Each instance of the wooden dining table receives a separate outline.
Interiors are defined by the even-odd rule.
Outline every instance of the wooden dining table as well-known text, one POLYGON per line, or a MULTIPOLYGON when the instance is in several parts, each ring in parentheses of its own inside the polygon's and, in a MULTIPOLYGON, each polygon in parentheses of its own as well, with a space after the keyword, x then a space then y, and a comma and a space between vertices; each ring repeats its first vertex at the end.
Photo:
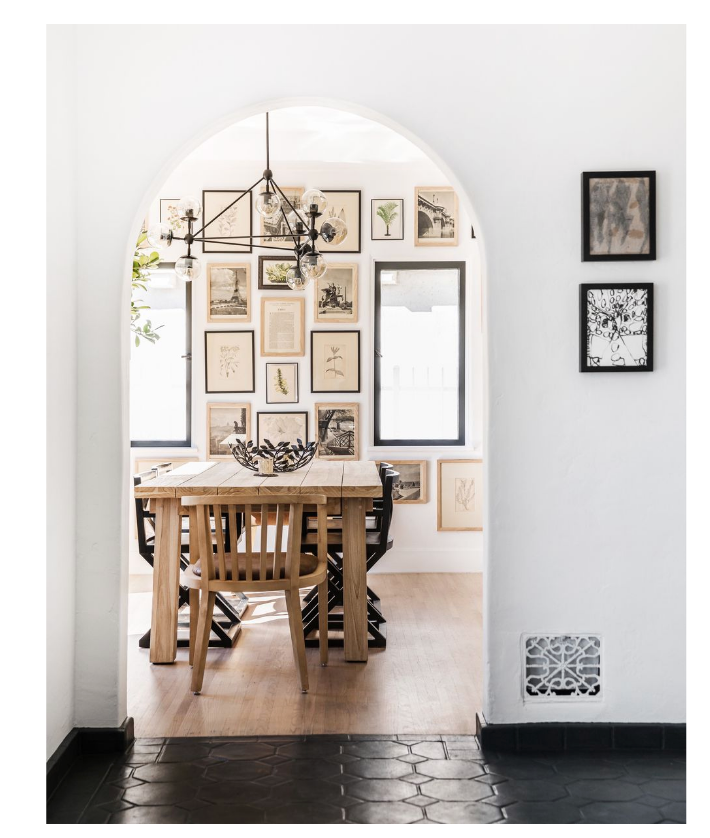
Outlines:
POLYGON ((156 515, 153 578, 153 597, 149 661, 156 664, 169 664, 175 661, 177 649, 178 601, 180 570, 181 526, 180 499, 187 496, 204 495, 222 495, 228 497, 259 494, 278 502, 279 497, 302 494, 324 494, 328 499, 328 515, 343 515, 344 641, 344 656, 347 661, 366 662, 368 656, 366 558, 366 512, 372 508, 372 500, 382 496, 382 487, 376 464, 371 461, 331 461, 316 459, 297 471, 270 477, 261 476, 234 461, 192 462, 143 482, 134 488, 135 497, 150 498, 156 515))

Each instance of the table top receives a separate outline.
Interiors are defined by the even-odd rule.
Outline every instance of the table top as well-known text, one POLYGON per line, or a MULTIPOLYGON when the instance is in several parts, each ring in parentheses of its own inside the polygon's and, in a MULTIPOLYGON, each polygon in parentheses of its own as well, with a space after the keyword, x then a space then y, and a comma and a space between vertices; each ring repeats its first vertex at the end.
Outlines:
POLYGON ((330 498, 374 498, 382 496, 382 487, 376 463, 372 461, 330 461, 315 458, 306 466, 296 471, 271 477, 262 477, 234 461, 187 463, 156 478, 150 478, 135 487, 134 493, 136 497, 170 498, 204 494, 237 495, 322 494, 330 498))

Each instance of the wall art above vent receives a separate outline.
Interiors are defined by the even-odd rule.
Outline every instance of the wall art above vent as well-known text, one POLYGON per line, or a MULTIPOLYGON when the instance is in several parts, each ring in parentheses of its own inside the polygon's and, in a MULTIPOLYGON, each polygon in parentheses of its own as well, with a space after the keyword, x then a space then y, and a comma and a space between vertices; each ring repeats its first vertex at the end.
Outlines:
POLYGON ((527 635, 523 637, 524 693, 526 698, 574 698, 599 696, 601 691, 601 637, 597 635, 527 635))

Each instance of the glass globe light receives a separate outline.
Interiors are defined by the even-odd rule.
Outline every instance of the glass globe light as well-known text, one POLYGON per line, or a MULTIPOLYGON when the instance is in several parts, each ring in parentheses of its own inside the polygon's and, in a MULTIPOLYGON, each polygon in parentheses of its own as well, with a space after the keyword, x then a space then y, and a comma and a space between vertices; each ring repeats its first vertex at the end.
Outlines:
POLYGON ((309 227, 309 222, 307 217, 301 209, 299 212, 291 211, 286 217, 290 229, 295 233, 297 223, 300 222, 307 230, 309 227))
POLYGON ((181 219, 197 219, 201 214, 201 204, 197 199, 190 197, 185 197, 178 202, 177 209, 178 214, 181 219))
POLYGON ((278 195, 274 192, 268 190, 259 194, 256 200, 256 211, 262 216, 267 219, 271 219, 278 213, 281 208, 281 203, 278 195))
POLYGON ((320 234, 324 241, 333 245, 337 245, 344 241, 348 232, 345 222, 341 218, 333 217, 323 223, 321 227, 320 234))
POLYGON ((310 278, 305 276, 300 269, 298 265, 289 269, 286 274, 286 282, 291 290, 298 291, 305 290, 310 281, 310 278))
POLYGON ((304 193, 301 199, 301 205, 305 213, 307 213, 311 211, 313 205, 315 205, 318 213, 323 213, 327 206, 327 198, 320 190, 314 189, 310 189, 304 193))
POLYGON ((173 237, 173 230, 166 224, 160 223, 151 227, 147 235, 147 240, 149 244, 155 247, 168 247, 171 245, 173 237))
POLYGON ((327 272, 327 263, 321 254, 315 253, 311 253, 302 257, 301 262, 301 272, 308 280, 320 278, 327 272))
POLYGON ((187 282, 197 279, 200 275, 201 271, 201 265, 198 259, 193 256, 182 256, 175 262, 175 274, 187 282))

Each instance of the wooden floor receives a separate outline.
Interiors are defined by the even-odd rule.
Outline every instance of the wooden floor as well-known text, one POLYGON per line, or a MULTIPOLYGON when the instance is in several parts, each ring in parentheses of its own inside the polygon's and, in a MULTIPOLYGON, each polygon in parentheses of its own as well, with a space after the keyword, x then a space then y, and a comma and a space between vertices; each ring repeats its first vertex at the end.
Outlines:
MULTIPOLYGON (((342 649, 331 649, 329 667, 319 667, 317 649, 308 649, 310 690, 307 696, 299 692, 283 598, 275 595, 252 595, 240 638, 232 650, 214 649, 209 650, 202 695, 193 696, 189 689, 190 674, 186 649, 179 649, 175 665, 150 665, 147 651, 137 648, 138 634, 128 638, 128 714, 134 717, 137 737, 315 734, 324 733, 450 734, 475 732, 475 712, 481 708, 482 665, 481 574, 376 574, 367 580, 380 596, 387 622, 387 649, 371 650, 368 664, 345 663, 342 649)), ((149 621, 149 594, 131 594, 148 602, 138 609, 147 612, 140 629, 149 621)), ((130 619, 138 631, 135 607, 130 619)))

